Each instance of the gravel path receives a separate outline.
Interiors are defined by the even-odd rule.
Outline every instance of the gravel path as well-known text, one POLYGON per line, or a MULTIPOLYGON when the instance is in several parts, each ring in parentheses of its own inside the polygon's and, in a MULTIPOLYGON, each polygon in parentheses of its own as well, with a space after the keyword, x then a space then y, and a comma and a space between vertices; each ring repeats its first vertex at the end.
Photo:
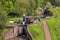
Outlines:
POLYGON ((45 33, 46 40, 52 40, 51 37, 50 33, 46 20, 43 20, 44 31, 45 33))

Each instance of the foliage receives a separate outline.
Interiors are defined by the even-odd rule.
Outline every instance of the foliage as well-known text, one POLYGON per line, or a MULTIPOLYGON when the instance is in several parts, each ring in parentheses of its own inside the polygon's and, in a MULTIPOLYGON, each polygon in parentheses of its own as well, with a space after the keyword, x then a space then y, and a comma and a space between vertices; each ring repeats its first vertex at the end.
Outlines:
POLYGON ((52 8, 52 6, 50 2, 47 2, 46 5, 47 8, 52 8))
POLYGON ((16 5, 15 7, 16 1, 17 0, 1 0, 3 6, 4 5, 6 8, 7 13, 8 12, 12 12, 14 10, 15 10, 16 5))
POLYGON ((60 6, 60 0, 49 0, 50 3, 54 6, 60 6))
POLYGON ((26 1, 22 0, 17 0, 17 9, 19 13, 24 14, 29 14, 27 13, 31 14, 35 14, 36 12, 39 8, 39 7, 43 7, 44 3, 45 5, 44 0, 24 0, 26 1))
POLYGON ((5 7, 3 5, 0 5, 0 40, 3 40, 3 35, 4 35, 4 32, 5 31, 4 28, 5 28, 5 25, 7 20, 7 13, 6 14, 5 7), (3 30, 4 30, 4 31, 3 30))
POLYGON ((2 8, 4 7, 0 5, 0 28, 4 28, 5 23, 6 25, 7 18, 7 14, 4 8, 2 8))
POLYGON ((37 13, 40 6, 41 7, 43 8, 45 6, 46 2, 45 0, 1 0, 2 4, 3 5, 4 5, 6 10, 8 14, 11 12, 15 13, 15 10, 19 16, 20 14, 20 16, 24 14, 29 14, 27 13, 32 14, 33 14, 33 15, 37 13))
POLYGON ((48 2, 47 4, 48 1, 53 5, 57 6, 58 5, 59 7, 60 3, 59 5, 60 1, 60 0, 54 0, 56 1, 52 0, 1 0, 2 4, 3 5, 4 5, 6 10, 8 13, 9 14, 11 12, 15 12, 16 11, 19 16, 20 14, 20 16, 24 14, 29 14, 27 13, 32 14, 34 14, 32 15, 37 14, 38 11, 40 7, 44 8, 46 4, 46 2, 48 7, 51 6, 48 2))
POLYGON ((16 6, 16 0, 0 0, 2 6, 3 5, 5 7, 5 11, 9 14, 10 12, 14 12, 16 9, 15 10, 16 6))

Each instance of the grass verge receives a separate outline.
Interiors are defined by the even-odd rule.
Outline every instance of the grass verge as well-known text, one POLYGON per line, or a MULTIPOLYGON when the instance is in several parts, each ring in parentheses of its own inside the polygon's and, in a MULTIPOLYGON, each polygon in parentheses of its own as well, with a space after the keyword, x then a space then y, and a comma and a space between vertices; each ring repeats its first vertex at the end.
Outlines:
POLYGON ((45 40, 44 32, 43 29, 43 25, 42 27, 40 23, 40 25, 38 24, 39 25, 34 25, 32 24, 29 28, 30 31, 34 39, 35 40, 45 40))
POLYGON ((56 18, 51 19, 47 20, 48 26, 49 26, 52 38, 52 40, 60 40, 60 30, 59 32, 60 28, 60 14, 58 14, 56 18))

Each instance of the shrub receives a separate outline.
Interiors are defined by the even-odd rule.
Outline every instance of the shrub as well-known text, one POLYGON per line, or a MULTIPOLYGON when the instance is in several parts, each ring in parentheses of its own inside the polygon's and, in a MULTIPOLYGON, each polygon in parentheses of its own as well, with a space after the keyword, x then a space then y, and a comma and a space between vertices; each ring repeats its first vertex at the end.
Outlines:
POLYGON ((4 30, 7 19, 7 14, 3 6, 1 4, 0 6, 0 40, 3 40, 4 31, 2 30, 4 30))

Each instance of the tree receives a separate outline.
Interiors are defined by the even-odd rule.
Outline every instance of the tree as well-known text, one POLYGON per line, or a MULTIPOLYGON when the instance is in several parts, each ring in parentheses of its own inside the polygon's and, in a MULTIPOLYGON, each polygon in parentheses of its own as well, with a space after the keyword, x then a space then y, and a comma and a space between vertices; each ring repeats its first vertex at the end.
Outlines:
POLYGON ((7 12, 13 12, 15 9, 16 5, 14 4, 16 4, 16 0, 1 0, 3 6, 4 4, 5 7, 7 8, 5 8, 7 12))
POLYGON ((0 24, 0 28, 4 28, 2 27, 1 26, 6 24, 7 18, 7 14, 5 10, 5 6, 0 4, 0 24))
POLYGON ((5 10, 5 7, 2 5, 0 5, 0 40, 3 40, 3 38, 2 38, 4 34, 4 32, 5 30, 4 31, 5 27, 7 20, 7 14, 5 10))
POLYGON ((54 6, 60 6, 60 0, 49 0, 50 3, 54 6))
POLYGON ((1 0, 2 4, 3 5, 4 5, 6 10, 8 13, 16 11, 17 12, 19 13, 17 14, 23 15, 21 14, 26 14, 30 13, 31 14, 35 14, 39 8, 40 7, 44 7, 46 3, 46 1, 44 0, 1 0))
POLYGON ((17 4, 15 5, 17 5, 17 9, 20 14, 26 14, 30 13, 31 14, 35 14, 36 12, 39 8, 39 7, 43 7, 45 5, 44 0, 17 0, 17 4))
POLYGON ((16 8, 20 15, 21 14, 22 15, 23 14, 27 14, 28 10, 27 12, 29 5, 29 1, 27 0, 17 0, 17 4, 16 2, 17 7, 16 8))

